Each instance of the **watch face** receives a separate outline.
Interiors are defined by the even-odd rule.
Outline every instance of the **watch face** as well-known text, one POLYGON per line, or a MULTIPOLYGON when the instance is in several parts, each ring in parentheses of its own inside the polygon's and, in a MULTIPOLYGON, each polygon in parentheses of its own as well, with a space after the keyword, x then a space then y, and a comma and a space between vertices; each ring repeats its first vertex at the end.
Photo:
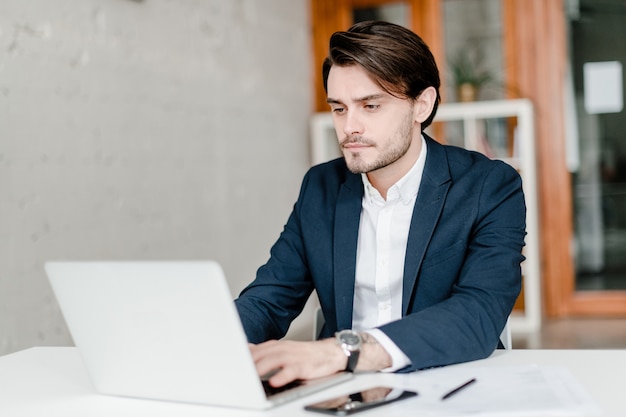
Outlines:
POLYGON ((355 345, 359 344, 360 340, 360 338, 358 334, 352 333, 345 333, 347 334, 342 334, 341 338, 343 342, 349 345, 355 345))

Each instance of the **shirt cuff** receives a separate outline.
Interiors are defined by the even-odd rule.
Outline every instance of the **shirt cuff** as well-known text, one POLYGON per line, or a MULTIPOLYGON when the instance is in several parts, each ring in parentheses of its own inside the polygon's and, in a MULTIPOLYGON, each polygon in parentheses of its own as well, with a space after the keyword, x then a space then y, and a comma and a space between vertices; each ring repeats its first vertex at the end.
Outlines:
POLYGON ((390 356, 392 361, 392 366, 381 370, 381 372, 394 372, 411 364, 410 360, 390 338, 383 332, 379 329, 371 329, 364 332, 374 337, 377 341, 387 352, 390 356))

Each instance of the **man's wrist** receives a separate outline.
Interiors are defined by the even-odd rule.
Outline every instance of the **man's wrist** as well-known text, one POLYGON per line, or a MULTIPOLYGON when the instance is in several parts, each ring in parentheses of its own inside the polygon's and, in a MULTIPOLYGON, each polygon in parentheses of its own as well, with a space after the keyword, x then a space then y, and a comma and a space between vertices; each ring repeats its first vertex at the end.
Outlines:
POLYGON ((360 359, 357 369, 364 371, 379 371, 391 367, 393 363, 391 357, 384 347, 380 344, 376 338, 367 332, 361 332, 362 343, 360 359))
POLYGON ((353 372, 357 366, 360 354, 362 343, 362 335, 356 331, 350 330, 342 330, 335 334, 336 343, 341 347, 343 353, 347 359, 346 366, 344 370, 348 372, 353 372))
MULTIPOLYGON (((356 364, 355 370, 360 371, 377 371, 389 368, 393 363, 391 356, 383 346, 378 341, 374 336, 366 332, 358 332, 361 340, 360 350, 358 360, 356 364)), ((344 370, 347 366, 347 356, 336 338, 330 340, 336 346, 337 370, 344 370)))
POLYGON ((329 366, 330 366, 337 371, 340 372, 345 370, 347 363, 347 359, 345 354, 342 348, 337 342, 336 337, 322 339, 318 342, 324 343, 328 348, 328 354, 329 366))

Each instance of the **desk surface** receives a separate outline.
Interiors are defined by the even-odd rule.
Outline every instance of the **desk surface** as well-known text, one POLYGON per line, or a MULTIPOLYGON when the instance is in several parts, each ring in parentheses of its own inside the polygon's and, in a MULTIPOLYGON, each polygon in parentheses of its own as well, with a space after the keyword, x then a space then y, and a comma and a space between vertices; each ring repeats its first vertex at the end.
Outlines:
MULTIPOLYGON (((402 380, 404 385, 408 378, 418 378, 420 373, 406 375, 386 374, 369 374, 359 375, 351 381, 265 412, 249 411, 156 401, 140 400, 99 395, 95 393, 76 349, 68 347, 51 348, 47 347, 31 349, 0 357, 0 415, 13 417, 98 416, 169 417, 204 416, 282 416, 289 417, 322 415, 303 411, 303 405, 337 395, 381 384, 397 384, 402 380)), ((604 416, 617 417, 626 416, 626 397, 623 390, 626 385, 626 350, 510 350, 495 352, 491 357, 483 360, 453 366, 460 370, 465 369, 519 365, 557 366, 567 368, 583 388, 602 409, 604 416)), ((368 412, 363 415, 383 415, 411 415, 411 399, 393 405, 380 408, 380 414, 373 411, 368 412)))

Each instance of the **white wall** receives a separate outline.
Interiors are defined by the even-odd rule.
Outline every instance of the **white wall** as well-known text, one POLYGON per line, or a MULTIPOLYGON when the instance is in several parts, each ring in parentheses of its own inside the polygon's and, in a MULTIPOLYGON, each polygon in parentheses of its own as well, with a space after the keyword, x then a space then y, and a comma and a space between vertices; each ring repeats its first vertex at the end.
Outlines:
POLYGON ((301 178, 309 163, 308 119, 311 109, 308 2, 288 0, 1 0, 0 5, 0 355, 36 345, 71 344, 71 340, 43 272, 43 263, 48 260, 137 259, 218 259, 231 279, 231 289, 237 293, 254 275, 256 268, 267 259, 269 248, 278 235, 296 198, 301 178))

